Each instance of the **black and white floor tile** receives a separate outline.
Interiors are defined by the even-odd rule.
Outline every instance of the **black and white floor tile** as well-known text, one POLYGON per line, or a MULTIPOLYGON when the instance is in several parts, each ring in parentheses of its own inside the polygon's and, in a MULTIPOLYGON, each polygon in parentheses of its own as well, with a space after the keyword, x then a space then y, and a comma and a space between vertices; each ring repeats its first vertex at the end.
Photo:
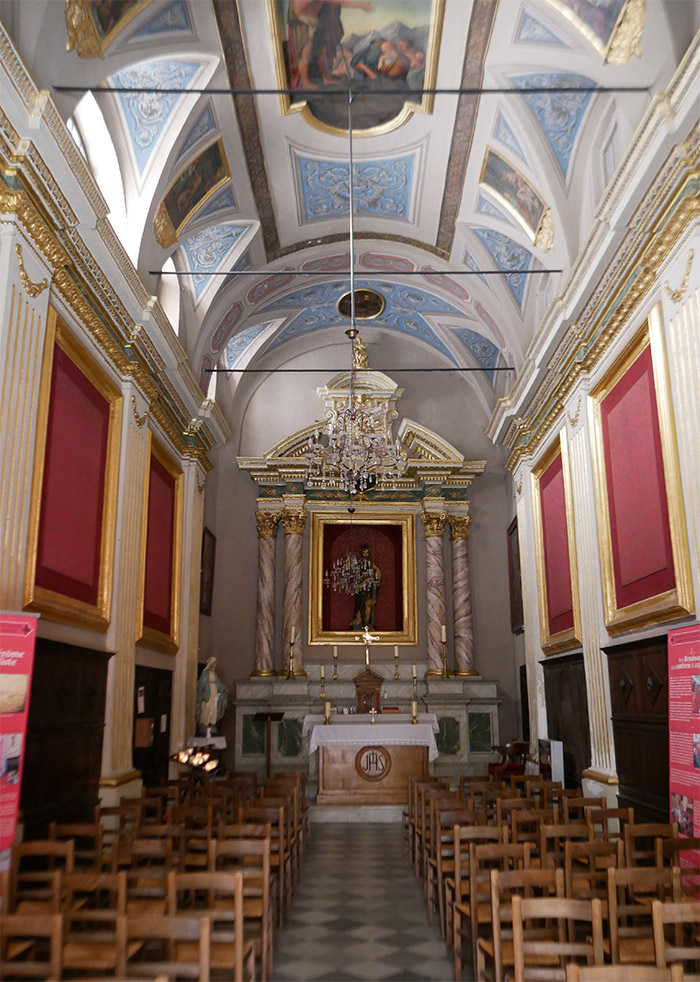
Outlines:
POLYGON ((429 927, 421 887, 402 852, 400 825, 371 823, 341 824, 314 824, 292 910, 278 936, 275 951, 273 982, 421 982, 449 982, 453 977, 452 964, 436 920, 429 927))

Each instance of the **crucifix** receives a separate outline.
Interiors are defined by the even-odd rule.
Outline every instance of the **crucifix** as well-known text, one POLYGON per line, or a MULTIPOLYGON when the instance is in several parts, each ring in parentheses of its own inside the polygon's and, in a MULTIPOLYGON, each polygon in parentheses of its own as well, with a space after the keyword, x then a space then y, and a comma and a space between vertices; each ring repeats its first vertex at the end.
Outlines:
POLYGON ((365 646, 365 661, 366 669, 370 670, 370 647, 371 643, 380 640, 379 635, 373 635, 370 633, 367 625, 365 625, 363 633, 360 635, 355 637, 355 641, 363 641, 365 646))

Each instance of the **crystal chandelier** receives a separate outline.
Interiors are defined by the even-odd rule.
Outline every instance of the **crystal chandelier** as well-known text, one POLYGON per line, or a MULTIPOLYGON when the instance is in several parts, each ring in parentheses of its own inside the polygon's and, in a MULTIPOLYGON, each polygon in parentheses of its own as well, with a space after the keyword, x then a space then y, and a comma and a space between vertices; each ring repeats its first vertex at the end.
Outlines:
POLYGON ((338 558, 332 565, 330 572, 326 571, 323 582, 326 587, 330 586, 334 592, 341 592, 352 595, 362 592, 368 592, 379 585, 380 579, 376 569, 369 558, 358 556, 349 549, 343 559, 338 558))
POLYGON ((351 340, 352 355, 349 396, 342 404, 326 411, 327 423, 323 430, 319 427, 309 440, 304 456, 307 462, 306 485, 310 487, 319 482, 325 487, 340 487, 351 495, 372 487, 395 488, 397 481, 405 471, 408 455, 398 439, 392 441, 391 422, 386 406, 372 405, 355 390, 357 367, 367 368, 366 351, 359 338, 355 322, 354 230, 354 181, 352 139, 352 94, 349 94, 348 109, 349 149, 349 226, 351 327, 346 333, 351 340))

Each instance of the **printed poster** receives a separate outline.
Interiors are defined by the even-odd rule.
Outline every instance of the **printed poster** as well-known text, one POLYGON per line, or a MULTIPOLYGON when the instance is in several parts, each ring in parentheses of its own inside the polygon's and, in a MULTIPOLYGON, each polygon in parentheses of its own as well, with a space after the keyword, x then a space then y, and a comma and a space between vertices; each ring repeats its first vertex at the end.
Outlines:
MULTIPOLYGON (((668 632, 669 725, 670 822, 678 822, 680 836, 700 836, 700 624, 668 632)), ((694 876, 695 886, 700 890, 700 876, 694 876)), ((700 858, 700 852, 696 852, 694 862, 697 867, 700 858)), ((690 865, 690 857, 684 857, 682 865, 690 865)))
POLYGON ((24 754, 35 647, 37 615, 0 613, 0 870, 9 868, 11 849, 14 842, 21 794, 24 754))

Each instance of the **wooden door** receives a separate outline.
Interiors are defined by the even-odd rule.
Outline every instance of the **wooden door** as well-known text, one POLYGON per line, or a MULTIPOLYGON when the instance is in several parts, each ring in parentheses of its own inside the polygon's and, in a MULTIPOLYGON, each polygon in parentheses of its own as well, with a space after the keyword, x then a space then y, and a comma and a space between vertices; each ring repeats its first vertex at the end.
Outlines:
POLYGON ((172 675, 171 671, 136 665, 134 677, 134 719, 133 742, 133 766, 140 771, 145 786, 156 786, 168 778, 172 684, 172 675))

